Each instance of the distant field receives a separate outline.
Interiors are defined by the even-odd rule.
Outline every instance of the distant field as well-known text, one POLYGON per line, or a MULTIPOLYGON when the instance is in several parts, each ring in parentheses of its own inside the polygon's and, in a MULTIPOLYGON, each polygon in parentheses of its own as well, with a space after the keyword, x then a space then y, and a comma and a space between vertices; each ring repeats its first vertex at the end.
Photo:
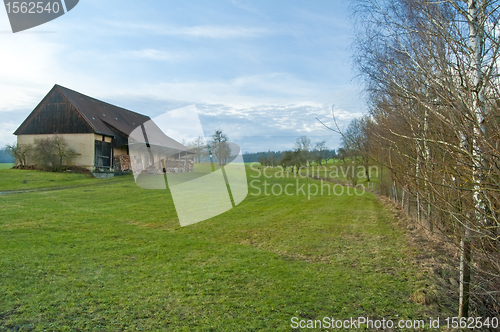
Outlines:
POLYGON ((420 289, 433 289, 423 270, 413 262, 420 251, 407 245, 403 233, 373 194, 332 196, 296 193, 297 185, 307 187, 320 182, 308 179, 265 177, 247 168, 250 186, 248 198, 235 208, 209 220, 183 228, 179 225, 172 199, 167 190, 145 190, 137 187, 130 175, 107 180, 92 179, 82 175, 10 170, 0 170, 0 185, 13 190, 54 186, 70 186, 66 190, 0 195, 0 326, 0 330, 69 331, 167 330, 182 331, 290 331, 291 318, 310 319, 329 317, 344 319, 361 316, 417 319, 421 317, 453 316, 438 304, 426 306, 411 301, 412 295, 420 289), (269 194, 274 185, 275 193, 280 185, 293 187, 293 196, 269 194))
MULTIPOLYGON (((321 166, 316 165, 308 166, 302 166, 297 174, 295 169, 293 175, 290 166, 286 172, 287 176, 302 178, 313 177, 331 180, 336 183, 346 184, 348 175, 354 173, 357 178, 357 184, 371 187, 372 183, 374 184, 374 188, 377 189, 380 182, 380 175, 383 171, 387 175, 387 170, 382 170, 379 166, 371 164, 368 167, 370 178, 370 182, 366 177, 363 165, 357 164, 339 162, 325 164, 324 162, 321 166)), ((255 170, 258 169, 263 173, 265 168, 266 174, 275 174, 278 172, 283 172, 281 166, 273 167, 263 167, 258 163, 247 163, 247 166, 255 170)), ((353 184, 352 179, 349 184, 353 184)))
POLYGON ((8 169, 13 167, 15 165, 12 163, 0 163, 0 169, 8 169))

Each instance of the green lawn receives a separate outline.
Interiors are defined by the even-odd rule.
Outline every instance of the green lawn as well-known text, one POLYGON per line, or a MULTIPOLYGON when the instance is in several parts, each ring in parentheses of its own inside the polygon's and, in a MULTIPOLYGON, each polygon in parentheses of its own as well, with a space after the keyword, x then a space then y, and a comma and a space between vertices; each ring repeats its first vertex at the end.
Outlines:
POLYGON ((12 167, 16 164, 11 163, 0 163, 0 170, 7 169, 13 168, 12 167))
MULTIPOLYGON (((442 314, 437 304, 426 306, 410 301, 412 294, 423 287, 432 287, 413 258, 419 252, 408 245, 403 235, 381 203, 371 194, 348 196, 318 195, 266 196, 264 183, 296 186, 296 178, 248 178, 252 183, 246 200, 232 210, 211 219, 184 228, 180 227, 169 191, 141 189, 134 184, 132 175, 108 180, 91 179, 80 175, 14 170, 0 170, 0 188, 5 185, 9 190, 22 189, 30 182, 38 187, 59 186, 76 186, 69 189, 5 195, 0 196, 0 330, 75 331, 169 330, 174 331, 290 331, 291 318, 320 319, 327 316, 342 319, 359 316, 414 319, 442 314)), ((298 184, 306 186, 319 183, 312 180, 299 180, 298 184)), ((257 175, 248 168, 249 175, 257 175)))
POLYGON ((60 173, 50 173, 39 171, 30 171, 14 169, 0 169, 0 192, 13 190, 17 191, 50 188, 61 188, 79 185, 99 185, 104 183, 97 179, 93 179, 86 175, 82 174, 60 173))

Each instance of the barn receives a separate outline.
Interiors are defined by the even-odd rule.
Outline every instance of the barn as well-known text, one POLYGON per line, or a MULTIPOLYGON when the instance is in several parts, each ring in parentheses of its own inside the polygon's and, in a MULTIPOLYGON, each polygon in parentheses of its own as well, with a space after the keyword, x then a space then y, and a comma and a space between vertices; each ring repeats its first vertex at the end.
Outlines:
POLYGON ((36 139, 57 135, 65 138, 69 147, 76 151, 77 155, 71 161, 72 165, 84 167, 92 171, 99 170, 129 169, 131 164, 141 163, 140 167, 145 170, 162 170, 161 159, 170 159, 170 165, 175 165, 175 171, 179 170, 185 172, 192 171, 192 162, 189 158, 190 152, 187 147, 167 136, 156 126, 150 117, 101 101, 56 84, 34 109, 14 133, 17 137, 17 144, 33 144, 36 139), (150 153, 142 159, 134 156, 135 160, 130 161, 129 136, 135 129, 149 125, 148 131, 154 133, 154 142, 144 141, 148 148, 153 144, 158 148, 154 151, 159 151, 156 156, 150 153), (164 158, 159 154, 165 153, 164 158))

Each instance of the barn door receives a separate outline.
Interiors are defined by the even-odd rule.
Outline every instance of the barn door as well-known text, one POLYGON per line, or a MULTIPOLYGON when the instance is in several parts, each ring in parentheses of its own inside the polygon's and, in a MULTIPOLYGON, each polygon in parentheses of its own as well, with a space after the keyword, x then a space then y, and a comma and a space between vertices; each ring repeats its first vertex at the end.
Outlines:
POLYGON ((111 168, 111 162, 112 144, 109 142, 99 141, 95 141, 95 167, 97 168, 101 167, 102 168, 111 168))

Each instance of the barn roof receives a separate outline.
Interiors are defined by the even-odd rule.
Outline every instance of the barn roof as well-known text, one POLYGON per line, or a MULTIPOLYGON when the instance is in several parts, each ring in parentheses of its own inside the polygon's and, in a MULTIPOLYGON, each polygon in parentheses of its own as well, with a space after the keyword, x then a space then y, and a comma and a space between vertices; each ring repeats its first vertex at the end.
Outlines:
POLYGON ((176 151, 175 154, 179 151, 183 151, 189 154, 195 154, 189 149, 180 143, 169 137, 158 127, 154 121, 150 120, 145 123, 140 127, 133 131, 130 135, 132 139, 130 144, 139 144, 141 145, 146 144, 163 148, 166 148, 171 151, 176 151))
POLYGON ((128 135, 136 128, 142 124, 150 120, 150 117, 104 102, 56 84, 54 88, 59 90, 85 119, 94 130, 97 133, 111 136, 115 136, 109 125, 123 133, 128 135))

